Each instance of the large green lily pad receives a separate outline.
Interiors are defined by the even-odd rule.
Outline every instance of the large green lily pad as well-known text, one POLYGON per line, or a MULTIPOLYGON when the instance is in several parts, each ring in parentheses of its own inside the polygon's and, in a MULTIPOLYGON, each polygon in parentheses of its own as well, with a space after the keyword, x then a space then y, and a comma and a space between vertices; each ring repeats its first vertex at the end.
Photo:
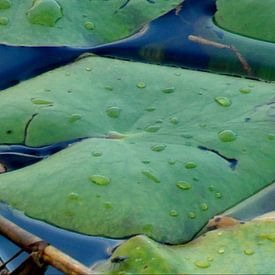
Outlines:
POLYGON ((235 0, 216 0, 217 7, 217 11, 215 15, 215 20, 218 25, 223 28, 229 31, 245 36, 266 41, 275 42, 275 34, 273 28, 275 21, 275 0, 267 0, 263 1, 255 0, 241 0, 243 1, 235 0))
POLYGON ((106 274, 125 274, 122 272, 133 274, 273 274, 275 265, 274 259, 275 247, 275 220, 256 220, 245 224, 213 231, 206 234, 185 245, 171 246, 162 245, 151 240, 147 237, 143 236, 137 236, 127 241, 115 250, 110 260, 106 261, 95 266, 94 271, 106 274))
POLYGON ((30 146, 39 146, 80 137, 91 137, 34 165, 12 172, 0 175, 0 198, 29 215, 69 229, 88 234, 121 237, 142 233, 162 242, 178 243, 190 240, 211 217, 226 210, 272 183, 275 177, 273 169, 275 152, 274 119, 274 86, 266 83, 174 68, 93 57, 88 57, 70 65, 49 72, 0 93, 0 144, 24 143, 30 146))
POLYGON ((180 0, 157 0, 154 4, 144 0, 134 0, 129 2, 128 5, 121 9, 126 0, 69 0, 6 0, 0 2, 0 39, 1 43, 17 45, 59 45, 82 46, 92 46, 113 41, 127 37, 140 29, 144 24, 158 16, 168 11, 181 2, 180 0), (3 6, 4 1, 7 4, 3 6))

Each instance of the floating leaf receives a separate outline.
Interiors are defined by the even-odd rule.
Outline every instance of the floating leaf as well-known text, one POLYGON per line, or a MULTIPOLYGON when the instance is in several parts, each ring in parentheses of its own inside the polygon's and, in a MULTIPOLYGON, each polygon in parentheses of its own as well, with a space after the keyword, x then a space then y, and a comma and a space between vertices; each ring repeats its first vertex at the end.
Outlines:
POLYGON ((124 38, 134 33, 142 28, 144 24, 158 16, 168 11, 181 2, 180 0, 159 0, 154 3, 144 0, 134 0, 129 2, 125 7, 121 8, 127 0, 113 0, 107 1, 99 0, 95 1, 85 0, 36 0, 32 1, 28 0, 21 0, 7 1, 0 1, 0 34, 2 43, 17 45, 59 45, 82 46, 92 46, 113 41, 124 38))
POLYGON ((106 274, 122 274, 123 272, 133 274, 274 274, 275 233, 275 220, 268 219, 264 218, 259 220, 252 221, 246 224, 239 224, 232 227, 217 230, 209 232, 202 236, 185 245, 171 246, 162 245, 144 236, 137 236, 125 242, 115 250, 110 260, 100 263, 93 268, 94 271, 106 274), (123 259, 120 261, 115 261, 115 259, 123 259))
POLYGON ((274 139, 270 138, 274 131, 274 90, 272 84, 174 68, 94 57, 87 57, 65 67, 49 72, 0 93, 0 144, 22 143, 34 147, 82 137, 88 138, 36 164, 0 176, 0 199, 32 216, 71 230, 94 235, 101 235, 118 238, 140 233, 144 233, 159 241, 170 243, 178 243, 190 240, 210 218, 226 210, 254 194, 274 181, 274 160, 275 152, 274 139), (225 108, 216 102, 217 96, 226 96, 233 104, 225 108), (250 94, 242 94, 238 90, 248 87, 252 82, 254 86, 250 94), (118 116, 109 116, 106 110, 115 105, 118 116), (31 98, 43 100, 52 104, 33 104, 31 98), (71 114, 76 114, 82 118, 70 123, 71 114), (149 125, 157 125, 157 131, 145 131, 149 125), (79 195, 77 200, 67 200, 73 192, 79 195), (175 87, 174 93, 162 93, 168 87, 175 87), (135 84, 145 82, 147 86, 140 90, 135 84), (177 117, 178 124, 171 123, 172 117, 177 117), (152 111, 146 111, 152 106, 156 108, 152 111), (113 207, 105 207, 108 201, 113 207), (219 138, 222 132, 225 140, 219 138), (182 77, 178 77, 175 73, 181 73, 182 77), (87 66, 93 70, 87 71, 87 66))
POLYGON ((274 12, 275 6, 275 1, 273 0, 257 1, 259 0, 244 0, 240 1, 236 0, 217 0, 217 11, 215 15, 215 20, 219 26, 231 32, 257 39, 273 42, 275 42, 275 35, 272 27, 275 22, 274 12))

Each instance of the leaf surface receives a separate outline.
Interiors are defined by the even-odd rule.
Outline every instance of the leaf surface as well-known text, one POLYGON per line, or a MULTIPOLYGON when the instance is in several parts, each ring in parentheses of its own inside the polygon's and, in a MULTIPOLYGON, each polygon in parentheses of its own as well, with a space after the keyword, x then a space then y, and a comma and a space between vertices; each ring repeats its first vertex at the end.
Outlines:
POLYGON ((188 241, 202 228, 209 218, 237 204, 272 183, 274 179, 274 89, 273 85, 249 80, 180 69, 93 57, 87 57, 65 67, 49 72, 0 93, 0 144, 22 143, 35 147, 81 137, 88 138, 36 164, 0 176, 0 198, 29 215, 71 230, 93 235, 101 235, 118 238, 143 233, 161 242, 176 243, 188 241))

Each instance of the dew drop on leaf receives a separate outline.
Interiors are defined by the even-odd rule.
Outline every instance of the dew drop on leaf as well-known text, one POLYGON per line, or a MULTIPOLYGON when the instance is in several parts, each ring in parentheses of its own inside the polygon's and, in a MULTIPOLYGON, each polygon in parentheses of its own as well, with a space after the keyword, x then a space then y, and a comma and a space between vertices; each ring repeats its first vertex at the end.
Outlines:
POLYGON ((225 97, 219 97, 221 96, 217 97, 216 96, 215 100, 220 106, 225 107, 229 107, 231 104, 231 100, 229 98, 225 97))
POLYGON ((148 178, 150 180, 156 183, 160 183, 160 180, 151 172, 153 171, 147 170, 142 170, 142 174, 148 178))
POLYGON ((107 115, 112 118, 118 118, 120 115, 121 109, 118 107, 112 106, 114 107, 108 107, 106 111, 107 115))
POLYGON ((159 152, 163 151, 166 147, 166 145, 164 144, 161 144, 157 145, 153 145, 151 148, 151 150, 155 152, 159 152))
POLYGON ((231 130, 224 130, 218 133, 218 135, 219 139, 223 142, 231 142, 235 140, 236 140, 237 136, 237 134, 231 130))
POLYGON ((7 9, 11 7, 11 1, 9 0, 0 0, 0 9, 7 9))
POLYGON ((106 185, 110 184, 110 179, 107 177, 100 175, 93 175, 89 177, 89 180, 93 183, 97 185, 105 186, 106 185))
POLYGON ((8 24, 9 22, 8 18, 6 17, 0 17, 0 25, 4 26, 8 24))
POLYGON ((192 185, 190 183, 183 181, 178 181, 176 184, 177 187, 182 190, 188 190, 192 188, 192 185))
POLYGON ((210 263, 206 261, 199 260, 198 259, 195 263, 196 266, 200 268, 206 268, 210 267, 210 263))
POLYGON ((193 169, 197 167, 197 164, 194 162, 193 162, 189 161, 191 162, 186 162, 185 164, 185 168, 188 169, 193 169))

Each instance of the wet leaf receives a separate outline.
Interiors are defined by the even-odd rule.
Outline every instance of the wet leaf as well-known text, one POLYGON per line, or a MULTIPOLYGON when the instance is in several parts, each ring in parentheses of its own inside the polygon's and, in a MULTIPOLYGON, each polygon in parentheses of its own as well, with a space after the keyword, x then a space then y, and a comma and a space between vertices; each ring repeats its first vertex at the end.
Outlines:
MULTIPOLYGON (((134 274, 273 274, 274 270, 275 236, 275 220, 263 218, 261 219, 252 221, 246 224, 239 224, 232 227, 219 229, 209 232, 185 245, 171 246, 162 245, 157 243, 145 236, 137 236, 125 242, 115 250, 109 261, 101 263, 94 267, 94 271, 106 274, 120 274, 124 272, 134 274), (123 261, 115 262, 114 259, 123 259, 123 261)), ((274 211, 272 215, 274 218, 274 211)))
POLYGON ((168 11, 181 2, 180 0, 158 0, 154 3, 144 0, 134 0, 129 2, 127 6, 121 8, 127 0, 111 0, 107 1, 99 0, 92 1, 88 0, 33 0, 13 0, 8 8, 0 9, 0 34, 2 43, 16 45, 29 45, 33 46, 42 45, 58 45, 81 46, 92 46, 113 41, 124 38, 141 29, 145 23, 162 14, 168 11))
POLYGON ((275 35, 272 27, 275 22, 274 20, 275 16, 275 1, 273 0, 257 1, 259 0, 244 0, 240 1, 236 0, 217 0, 217 11, 215 15, 215 19, 217 24, 221 27, 231 32, 239 34, 245 36, 266 41, 275 42, 275 35))
POLYGON ((179 243, 190 240, 211 218, 251 196, 274 181, 273 171, 275 150, 274 141, 274 89, 272 84, 174 68, 94 57, 88 57, 65 67, 52 71, 2 92, 0 96, 0 144, 22 143, 35 147, 81 137, 88 138, 36 164, 0 176, 0 198, 14 207, 24 211, 27 215, 44 220, 62 227, 87 234, 108 236, 117 238, 142 233, 162 242, 179 243), (217 96, 230 98, 231 106, 223 107, 216 100, 217 96), (163 93, 168 87, 173 87, 173 93, 163 93), (141 82, 145 84, 142 90, 136 85, 141 82), (241 89, 251 89, 250 93, 242 93, 241 89), (41 101, 48 104, 33 104, 41 101))

